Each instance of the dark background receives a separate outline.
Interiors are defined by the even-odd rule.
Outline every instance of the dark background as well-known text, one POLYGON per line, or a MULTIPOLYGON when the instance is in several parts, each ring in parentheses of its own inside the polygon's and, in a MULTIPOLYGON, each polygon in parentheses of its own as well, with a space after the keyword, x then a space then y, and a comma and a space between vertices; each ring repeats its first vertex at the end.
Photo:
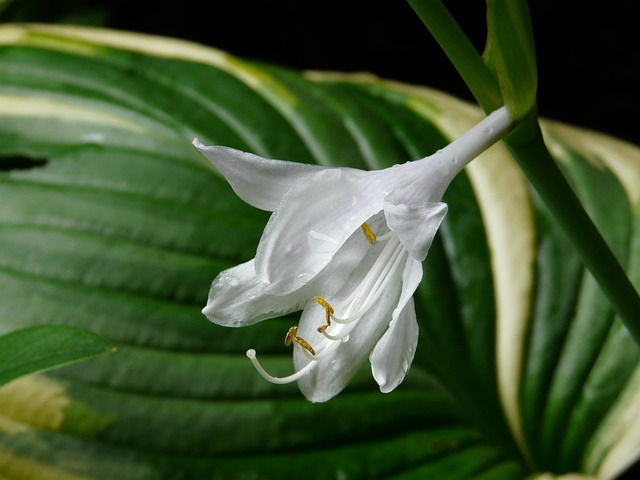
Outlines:
MULTIPOLYGON (((258 59, 295 68, 347 71, 369 71, 383 77, 438 88, 464 98, 471 99, 464 84, 407 2, 400 0, 377 2, 362 0, 326 0, 319 2, 288 0, 203 1, 189 0, 161 0, 153 2, 116 0, 14 0, 0 15, 0 20, 48 21, 91 24, 189 39, 228 51, 242 57, 258 59)), ((538 55, 540 112, 544 116, 603 131, 640 144, 636 111, 640 106, 640 98, 637 87, 640 83, 638 18, 631 0, 613 0, 605 3, 551 0, 532 0, 531 7, 538 55)), ((480 0, 443 0, 480 51, 485 37, 484 1, 480 0)))

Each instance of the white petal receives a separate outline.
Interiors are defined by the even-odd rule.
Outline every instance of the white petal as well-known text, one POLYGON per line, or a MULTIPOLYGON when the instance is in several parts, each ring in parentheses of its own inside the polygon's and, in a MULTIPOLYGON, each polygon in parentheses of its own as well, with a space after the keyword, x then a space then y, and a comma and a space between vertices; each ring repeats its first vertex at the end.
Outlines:
POLYGON ((426 257, 429 249, 440 225, 446 214, 448 208, 446 204, 441 202, 411 203, 403 203, 398 192, 394 192, 385 198, 384 211, 390 229, 396 233, 404 246, 416 260, 423 261, 426 257))
POLYGON ((422 263, 408 254, 402 274, 402 289, 397 305, 392 314, 392 320, 387 330, 372 352, 370 358, 372 373, 383 393, 388 393, 397 387, 402 381, 412 362, 417 344, 418 332, 418 325, 416 321, 413 296, 423 276, 422 263))
POLYGON ((413 360, 417 346, 419 329, 417 324, 413 299, 411 297, 402 310, 397 319, 393 321, 374 349, 370 357, 373 376, 383 393, 388 393, 395 389, 403 380, 413 360))
MULTIPOLYGON (((323 308, 314 302, 306 306, 299 324, 298 334, 312 345, 317 350, 319 359, 317 367, 298 381, 300 389, 307 399, 313 402, 324 402, 340 393, 363 364, 388 327, 395 309, 401 296, 402 272, 400 268, 391 280, 388 287, 365 315, 355 326, 349 334, 349 340, 344 342, 327 340, 322 334, 317 332, 317 328, 324 323, 325 312, 323 308), (325 349, 332 349, 328 353, 325 349)), ((305 367, 310 360, 297 348, 294 352, 294 365, 297 371, 305 367)), ((345 329, 351 328, 351 325, 337 325, 333 322, 331 333, 336 334, 345 329)), ((353 276, 362 275, 362 271, 355 271, 353 276)), ((350 291, 345 291, 343 297, 349 296, 350 291)), ((347 284, 357 284, 351 279, 347 284)), ((339 299, 335 303, 341 303, 339 299)))
POLYGON ((256 253, 256 268, 258 275, 268 285, 268 292, 279 295, 288 294, 308 283, 329 263, 340 248, 364 222, 382 209, 383 196, 379 192, 380 184, 368 183, 375 178, 376 173, 341 168, 322 171, 314 175, 312 179, 292 189, 286 194, 267 224, 256 253))
MULTIPOLYGON (((311 402, 324 402, 334 397, 344 389, 354 375, 364 363, 387 326, 393 306, 386 305, 382 302, 378 302, 367 315, 366 322, 359 323, 350 334, 348 341, 344 342, 326 340, 314 331, 323 323, 324 309, 318 305, 310 304, 305 310, 299 326, 298 334, 319 351, 326 346, 334 350, 319 360, 316 368, 298 381, 299 388, 305 397, 311 402)), ((310 360, 302 353, 297 348, 294 352, 294 364, 296 371, 302 369, 310 360)))
POLYGON ((404 307, 412 298, 422 279, 423 273, 422 263, 408 254, 405 265, 402 271, 402 288, 400 298, 396 308, 393 312, 392 318, 395 320, 400 314, 404 307))
MULTIPOLYGON (((303 289, 309 291, 311 300, 317 295, 324 297, 333 297, 339 292, 345 295, 358 285, 359 281, 357 270, 369 267, 383 246, 378 244, 370 245, 361 230, 357 229, 335 254, 330 263, 309 283, 303 289)), ((381 230, 378 218, 369 219, 370 225, 379 227, 375 231, 381 230)), ((380 213, 379 218, 384 222, 384 217, 380 213)))
POLYGON ((215 146, 205 146, 197 138, 193 140, 193 145, 212 162, 215 167, 228 181, 237 195, 247 203, 257 208, 269 211, 274 210, 286 192, 315 173, 331 167, 313 165, 269 159, 227 147, 215 146))
POLYGON ((265 293, 265 286, 258 278, 255 272, 254 260, 245 263, 222 272, 214 279, 209 293, 208 302, 202 313, 211 321, 220 325, 232 327, 239 327, 251 325, 265 319, 275 317, 301 309, 308 300, 308 296, 303 290, 287 296, 275 296, 265 293))

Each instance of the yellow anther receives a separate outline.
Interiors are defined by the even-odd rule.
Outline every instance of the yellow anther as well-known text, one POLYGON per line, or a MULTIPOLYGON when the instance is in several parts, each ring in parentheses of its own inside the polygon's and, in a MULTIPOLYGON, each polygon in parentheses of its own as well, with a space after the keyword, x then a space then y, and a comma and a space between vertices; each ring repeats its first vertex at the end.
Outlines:
POLYGON ((315 296, 314 298, 316 302, 318 302, 321 306, 325 308, 325 324, 321 326, 317 329, 320 333, 324 332, 331 324, 331 316, 334 312, 333 308, 324 298, 319 296, 315 296))
POLYGON ((311 354, 315 356, 315 351, 307 341, 302 338, 297 336, 297 332, 298 328, 297 326, 292 326, 288 331, 285 337, 285 346, 288 346, 294 341, 311 353, 311 354))
POLYGON ((307 341, 300 337, 297 336, 293 338, 296 342, 308 351, 313 355, 315 356, 315 351, 307 341))
POLYGON ((319 296, 315 296, 314 299, 317 302, 323 307, 324 307, 327 313, 327 317, 334 313, 334 309, 333 308, 323 297, 319 296))
POLYGON ((288 331, 285 337, 285 346, 289 346, 292 342, 296 336, 296 335, 298 328, 297 326, 292 326, 288 331))
POLYGON ((369 243, 372 244, 376 242, 377 238, 377 237, 373 231, 369 226, 367 223, 362 223, 361 227, 366 238, 369 243))

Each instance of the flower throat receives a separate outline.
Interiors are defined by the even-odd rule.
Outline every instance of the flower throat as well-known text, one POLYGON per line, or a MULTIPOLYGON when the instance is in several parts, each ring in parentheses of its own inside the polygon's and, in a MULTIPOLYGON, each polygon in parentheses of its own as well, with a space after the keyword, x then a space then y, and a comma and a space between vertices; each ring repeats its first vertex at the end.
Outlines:
POLYGON ((314 300, 325 309, 324 323, 317 327, 317 331, 325 337, 319 341, 320 345, 315 348, 305 339, 297 335, 299 327, 295 326, 290 328, 285 337, 285 346, 293 344, 294 348, 298 348, 309 360, 308 364, 293 374, 285 377, 275 377, 267 373, 258 360, 254 349, 247 350, 246 354, 262 377, 274 384, 284 384, 294 382, 311 372, 317 365, 319 361, 332 353, 341 343, 349 341, 349 334, 357 324, 363 318, 379 297, 380 293, 387 287, 394 273, 401 267, 405 251, 396 235, 390 231, 378 237, 367 223, 363 223, 361 229, 368 243, 372 245, 377 242, 387 242, 369 270, 360 283, 349 296, 340 302, 341 317, 337 317, 335 308, 324 298, 320 296, 315 296, 314 300))

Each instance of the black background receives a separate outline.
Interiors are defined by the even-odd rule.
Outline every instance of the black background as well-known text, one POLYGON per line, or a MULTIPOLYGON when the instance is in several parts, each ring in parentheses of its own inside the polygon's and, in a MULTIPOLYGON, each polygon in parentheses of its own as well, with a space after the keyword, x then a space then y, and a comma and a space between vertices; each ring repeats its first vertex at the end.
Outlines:
MULTIPOLYGON (((321 2, 286 0, 205 1, 187 0, 162 0, 153 2, 116 0, 15 0, 0 19, 31 21, 49 21, 97 24, 108 27, 185 38, 222 49, 246 58, 258 59, 295 68, 347 71, 368 71, 387 78, 434 87, 467 99, 471 98, 464 84, 407 2, 400 0, 376 2, 361 0, 325 0, 321 2)), ((531 8, 539 67, 539 105, 541 115, 613 134, 638 144, 640 137, 636 112, 640 105, 637 87, 640 83, 638 18, 631 0, 596 2, 548 0, 531 0, 531 8)), ((485 3, 480 0, 444 0, 446 4, 478 49, 482 51, 485 35, 485 3)))

